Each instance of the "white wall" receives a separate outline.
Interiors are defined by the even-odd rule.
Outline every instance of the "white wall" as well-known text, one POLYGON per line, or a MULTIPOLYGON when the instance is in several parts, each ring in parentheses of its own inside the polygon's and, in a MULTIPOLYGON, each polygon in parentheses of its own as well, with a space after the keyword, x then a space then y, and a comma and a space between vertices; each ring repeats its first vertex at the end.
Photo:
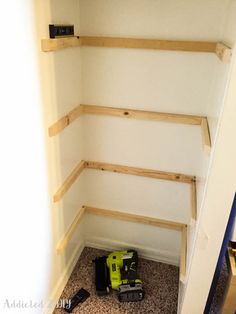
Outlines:
MULTIPOLYGON (((228 67, 221 64, 214 54, 202 53, 166 52, 125 49, 89 48, 67 49, 51 53, 40 53, 45 123, 46 128, 80 103, 125 107, 148 110, 205 115, 209 115, 210 127, 214 141, 228 67)), ((50 180, 49 184, 50 196, 54 193, 66 177, 82 158, 92 160, 111 162, 170 171, 181 172, 197 176, 198 198, 199 210, 201 205, 209 158, 203 154, 199 127, 141 121, 128 120, 112 117, 98 117, 86 116, 79 119, 55 138, 47 138, 47 148, 50 180)), ((128 1, 88 0, 53 0, 42 2, 37 0, 38 38, 48 37, 48 23, 67 23, 74 24, 81 35, 105 35, 171 39, 218 40, 222 39, 222 31, 230 1, 178 1, 178 3, 149 0, 128 1)), ((190 222, 189 208, 190 202, 186 185, 151 180, 129 176, 85 170, 61 202, 51 207, 53 242, 54 248, 69 226, 82 204, 85 204, 155 216, 187 223, 190 222)), ((176 232, 87 215, 64 254, 58 257, 53 250, 52 262, 53 266, 50 281, 50 298, 58 297, 84 242, 91 245, 111 249, 127 245, 139 248, 143 255, 175 264, 178 262, 180 240, 176 232)), ((191 232, 190 246, 194 238, 194 227, 191 232)))
POLYGON ((107 0, 80 0, 81 12, 81 33, 84 35, 94 35, 123 36, 127 37, 132 36, 144 38, 180 39, 197 40, 217 40, 221 34, 222 30, 222 23, 224 23, 226 10, 229 4, 230 0, 198 0, 200 1, 186 0, 177 1, 167 0, 164 2, 160 0, 132 0, 128 1, 122 0, 117 1, 107 0))
POLYGON ((156 260, 167 263, 177 265, 179 264, 180 238, 180 234, 178 231, 163 229, 151 226, 117 220, 104 217, 100 217, 89 214, 86 214, 84 221, 84 228, 86 231, 85 238, 85 242, 87 246, 109 250, 111 251, 116 250, 133 248, 138 250, 139 255, 152 260, 156 260), (155 241, 150 241, 150 239, 155 239, 155 241))
POLYGON ((233 199, 235 192, 235 160, 236 156, 235 145, 232 145, 232 135, 235 131, 235 125, 234 121, 235 113, 235 102, 236 96, 235 91, 236 69, 234 61, 234 65, 229 88, 219 131, 219 135, 217 140, 214 157, 210 170, 206 193, 201 218, 199 225, 194 253, 192 261, 183 305, 181 313, 190 313, 197 314, 203 312, 219 254, 225 230, 232 204, 233 199), (194 308, 192 301, 194 297, 194 308))
MULTIPOLYGON (((224 90, 228 67, 220 62, 214 54, 204 53, 192 53, 128 49, 82 47, 82 103, 137 109, 203 115, 208 115, 213 142, 224 90)), ((84 155, 86 159, 185 173, 197 176, 198 204, 199 209, 202 201, 209 158, 202 150, 202 141, 199 127, 146 121, 127 120, 115 117, 87 116, 83 118, 84 132, 84 155)), ((80 0, 81 35, 118 36, 148 38, 206 40, 220 40, 228 6, 230 1, 164 1, 117 1, 100 0, 95 2, 90 0, 80 0)), ((98 173, 94 171, 86 174, 87 199, 94 206, 100 206, 159 216, 164 219, 169 219, 190 223, 190 203, 189 196, 184 185, 158 181, 154 187, 151 181, 134 177, 126 177, 122 175, 98 173), (177 194, 176 204, 173 202, 177 194)), ((189 242, 190 248, 194 237, 194 224, 189 230, 189 242)), ((150 237, 150 246, 154 243, 158 251, 158 241, 150 237)), ((172 235, 163 235, 167 244, 172 235)), ((128 232, 128 237, 135 230, 132 225, 128 232)), ((110 233, 109 238, 114 240, 114 235, 110 233)), ((176 245, 175 253, 180 248, 176 245)))
POLYGON ((85 103, 106 104, 112 106, 135 108, 139 109, 190 114, 205 114, 207 98, 215 72, 215 68, 218 63, 217 56, 207 53, 186 53, 164 51, 110 48, 88 48, 84 47, 82 50, 83 65, 83 100, 85 103))
POLYGON ((103 161, 121 164, 161 170, 166 171, 180 172, 192 175, 199 173, 199 162, 204 156, 202 144, 201 132, 199 126, 190 126, 159 122, 128 119, 100 116, 84 116, 84 158, 92 160, 103 161), (175 159, 173 163, 173 155, 175 159))
MULTIPOLYGON (((231 1, 229 9, 227 18, 227 22, 225 26, 223 37, 224 36, 225 43, 226 41, 230 46, 235 46, 236 32, 236 25, 235 21, 236 13, 236 3, 235 1, 231 1)), ((235 223, 234 231, 233 240, 236 241, 236 225, 235 223)))
MULTIPOLYGON (((53 247, 52 252, 52 263, 51 274, 49 282, 49 290, 48 299, 57 301, 73 269, 74 264, 77 260, 84 245, 82 233, 82 223, 64 252, 61 256, 56 254, 56 247, 59 241, 64 235, 73 221, 79 210, 85 202, 84 195, 83 175, 79 178, 59 203, 53 203, 53 195, 76 166, 83 157, 83 130, 81 120, 77 121, 58 135, 52 138, 46 137, 48 165, 50 200, 51 210, 50 208, 53 247)), ((45 132, 47 132, 48 127, 77 106, 81 100, 81 64, 80 49, 67 49, 49 53, 40 52, 40 42, 41 38, 48 38, 48 24, 52 23, 59 24, 74 24, 76 35, 79 31, 79 0, 52 0, 50 1, 37 1, 36 10, 38 34, 40 67, 41 73, 41 81, 44 104, 43 108, 45 127, 45 132)))
POLYGON ((7 24, 7 31, 2 33, 2 41, 4 45, 0 51, 1 109, 1 123, 0 128, 1 150, 0 160, 1 184, 1 222, 0 232, 1 236, 0 301, 0 313, 33 314, 42 313, 41 301, 45 300, 48 288, 48 279, 50 275, 52 245, 51 240, 49 205, 47 179, 47 171, 44 136, 44 127, 42 121, 42 102, 39 78, 35 24, 32 1, 28 0, 19 1, 14 0, 3 2, 0 17, 1 29, 6 29, 7 24), (17 307, 17 304, 26 304, 27 308, 17 307), (37 303, 35 308, 30 307, 30 302, 37 303), (11 303, 15 302, 15 306, 11 303))
POLYGON ((185 223, 189 223, 191 210, 190 206, 191 202, 190 197, 190 184, 179 183, 149 178, 135 177, 131 175, 117 174, 115 175, 110 172, 91 170, 86 170, 86 175, 85 182, 88 193, 86 203, 91 206, 126 211, 136 214, 148 216, 185 223))
MULTIPOLYGON (((186 289, 181 313, 186 314, 190 312, 194 314, 202 313, 204 309, 217 261, 234 196, 235 192, 235 158, 236 152, 233 144, 235 131, 235 122, 234 124, 236 95, 235 93, 236 71, 236 56, 234 48, 232 62, 230 66, 229 78, 224 99, 221 106, 221 113, 217 130, 215 148, 212 155, 211 162, 201 214, 197 227, 196 238, 193 247, 193 254, 191 262, 190 271, 186 284, 186 289), (194 297, 194 308, 192 301, 194 297)), ((236 42, 236 5, 235 1, 231 1, 228 11, 228 16, 222 36, 225 42, 234 47, 236 42)))

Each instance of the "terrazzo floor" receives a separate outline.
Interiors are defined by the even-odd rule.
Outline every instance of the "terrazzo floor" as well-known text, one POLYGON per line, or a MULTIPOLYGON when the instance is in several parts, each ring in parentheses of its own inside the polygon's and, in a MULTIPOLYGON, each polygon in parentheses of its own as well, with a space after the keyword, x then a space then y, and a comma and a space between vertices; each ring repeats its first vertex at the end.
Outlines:
MULTIPOLYGON (((73 313, 86 314, 144 314, 148 313, 163 314, 177 314, 179 268, 174 266, 165 264, 139 258, 139 276, 142 280, 145 292, 145 296, 143 300, 139 302, 134 302, 120 303, 117 298, 115 292, 103 297, 97 297, 95 289, 95 274, 94 265, 92 261, 95 257, 103 256, 108 254, 108 252, 96 249, 86 247, 83 251, 65 288, 60 299, 68 299, 81 288, 85 289, 91 294, 88 299, 73 310, 73 313)), ((62 309, 58 308, 54 310, 53 314, 63 314, 66 312, 62 309)))

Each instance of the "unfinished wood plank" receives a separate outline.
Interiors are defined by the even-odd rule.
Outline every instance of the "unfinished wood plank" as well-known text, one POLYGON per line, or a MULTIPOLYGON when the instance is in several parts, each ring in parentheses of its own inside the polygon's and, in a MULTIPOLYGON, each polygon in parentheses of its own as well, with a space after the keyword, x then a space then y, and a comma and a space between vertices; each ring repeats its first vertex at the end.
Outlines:
POLYGON ((59 38, 49 39, 41 39, 41 47, 42 51, 46 52, 55 51, 61 49, 73 47, 84 46, 107 47, 125 48, 150 49, 176 51, 203 52, 216 53, 216 54, 222 62, 229 62, 231 58, 232 54, 232 49, 223 43, 219 42, 197 41, 187 41, 167 40, 151 39, 129 38, 89 36, 81 36, 79 37, 74 36, 70 37, 59 38))
POLYGON ((65 128, 69 125, 69 119, 68 115, 67 115, 63 117, 56 122, 51 126, 48 129, 48 133, 50 137, 57 135, 59 133, 65 128))
POLYGON ((167 172, 156 170, 147 169, 135 167, 126 166, 114 164, 100 162, 90 161, 85 161, 84 167, 90 169, 94 169, 108 171, 132 175, 147 177, 158 179, 174 181, 185 183, 191 183, 195 181, 195 177, 183 174, 175 173, 171 172, 167 172))
POLYGON ((211 142, 209 126, 208 121, 206 117, 203 117, 202 120, 201 124, 202 136, 204 149, 208 152, 210 151, 211 147, 211 142))
POLYGON ((134 214, 112 210, 97 208, 92 207, 88 206, 85 206, 85 209, 86 213, 94 214, 95 215, 108 217, 116 219, 128 221, 150 225, 163 228, 171 229, 175 230, 180 231, 185 227, 185 224, 180 223, 171 221, 164 220, 156 218, 134 214))
POLYGON ((231 59, 232 53, 232 49, 223 43, 219 42, 221 43, 217 43, 216 48, 216 54, 220 60, 224 63, 229 63, 231 59))
POLYGON ((192 215, 192 219, 196 220, 197 218, 197 202, 196 187, 196 182, 192 182, 191 185, 191 203, 192 215))
POLYGON ((79 117, 81 116, 83 112, 83 108, 79 105, 71 111, 66 115, 56 122, 51 126, 48 129, 48 133, 50 137, 52 137, 56 135, 62 131, 62 130, 68 126, 73 122, 79 117))
POLYGON ((147 120, 162 121, 175 123, 195 125, 201 125, 202 117, 193 115, 178 114, 158 112, 139 110, 123 108, 118 108, 101 106, 93 105, 86 105, 82 104, 83 112, 85 114, 106 115, 122 117, 127 118, 140 119, 147 120))
POLYGON ((232 274, 233 280, 233 284, 236 285, 236 264, 235 257, 232 252, 230 248, 228 248, 228 254, 230 267, 230 271, 232 274))
POLYGON ((180 51, 203 52, 210 52, 215 53, 216 49, 216 42, 189 41, 178 41, 168 40, 148 39, 128 38, 106 37, 97 37, 83 36, 79 38, 81 38, 83 46, 109 47, 128 48, 151 49, 165 50, 180 51))
POLYGON ((71 173, 67 178, 62 185, 54 195, 53 197, 53 201, 56 202, 60 201, 64 195, 69 189, 76 180, 80 174, 85 168, 90 169, 102 170, 126 174, 146 177, 165 180, 174 181, 178 182, 191 184, 195 181, 195 177, 183 174, 175 173, 171 172, 167 172, 156 170, 147 169, 134 167, 119 165, 100 162, 90 161, 86 161, 82 160, 78 165, 71 173))
POLYGON ((86 208, 82 207, 67 231, 60 241, 59 242, 56 249, 57 253, 57 254, 61 254, 65 249, 73 235, 78 226, 82 219, 86 208))
POLYGON ((82 160, 75 168, 67 178, 62 185, 54 195, 53 198, 54 202, 57 202, 61 200, 61 199, 64 195, 69 189, 76 180, 82 171, 83 171, 85 162, 82 160))
POLYGON ((202 116, 179 114, 167 113, 148 111, 132 109, 122 108, 107 107, 103 106, 91 105, 85 105, 83 104, 78 106, 56 122, 51 126, 49 127, 48 132, 50 137, 54 136, 61 132, 65 128, 83 114, 106 115, 128 118, 147 120, 162 121, 174 123, 193 125, 201 125, 203 117, 202 116))
POLYGON ((76 47, 81 46, 81 39, 77 37, 66 37, 62 38, 46 39, 42 39, 41 42, 41 48, 43 52, 47 52, 54 51, 58 50, 72 47, 76 47))
POLYGON ((187 252, 187 227, 186 225, 182 228, 181 239, 181 246, 180 263, 180 274, 183 276, 185 276, 186 272, 186 268, 187 252))

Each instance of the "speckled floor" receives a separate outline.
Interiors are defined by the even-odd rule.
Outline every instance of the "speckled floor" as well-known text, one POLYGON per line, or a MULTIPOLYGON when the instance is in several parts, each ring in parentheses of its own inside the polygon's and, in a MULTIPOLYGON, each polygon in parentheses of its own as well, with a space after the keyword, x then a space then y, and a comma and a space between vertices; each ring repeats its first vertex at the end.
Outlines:
POLYGON ((209 313, 210 314, 219 314, 221 311, 222 304, 224 296, 225 291, 227 286, 228 278, 228 271, 226 263, 226 261, 225 261, 221 270, 221 271, 218 283, 216 289, 215 294, 213 298, 211 307, 209 313))
MULTIPOLYGON (((81 288, 83 288, 90 292, 90 296, 85 302, 81 304, 73 310, 73 313, 86 314, 144 314, 148 313, 163 314, 173 314, 177 313, 178 290, 179 271, 178 267, 143 259, 139 258, 139 277, 142 279, 145 292, 145 299, 139 302, 120 303, 117 298, 115 291, 106 297, 98 297, 96 294, 94 281, 95 276, 94 265, 91 261, 96 257, 107 255, 107 252, 86 247, 83 251, 67 284, 61 296, 61 299, 69 298, 81 288)), ((54 314, 65 314, 64 310, 59 308, 54 310, 54 314)))

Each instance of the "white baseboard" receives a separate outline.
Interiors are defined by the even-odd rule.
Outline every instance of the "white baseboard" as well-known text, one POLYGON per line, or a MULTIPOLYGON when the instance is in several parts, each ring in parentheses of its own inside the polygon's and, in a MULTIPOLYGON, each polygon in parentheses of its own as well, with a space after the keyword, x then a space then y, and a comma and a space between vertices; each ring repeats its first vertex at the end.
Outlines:
POLYGON ((79 258, 85 246, 83 241, 81 241, 78 246, 74 251, 70 259, 61 276, 58 281, 49 298, 49 300, 48 304, 50 304, 50 307, 46 308, 43 313, 46 314, 52 314, 53 311, 64 289, 79 258))
POLYGON ((179 266, 179 256, 177 256, 168 251, 162 251, 147 247, 140 246, 134 245, 130 243, 126 243, 117 241, 116 240, 99 237, 86 237, 85 240, 85 246, 110 251, 132 248, 137 250, 139 254, 139 256, 147 259, 172 265, 179 266))

